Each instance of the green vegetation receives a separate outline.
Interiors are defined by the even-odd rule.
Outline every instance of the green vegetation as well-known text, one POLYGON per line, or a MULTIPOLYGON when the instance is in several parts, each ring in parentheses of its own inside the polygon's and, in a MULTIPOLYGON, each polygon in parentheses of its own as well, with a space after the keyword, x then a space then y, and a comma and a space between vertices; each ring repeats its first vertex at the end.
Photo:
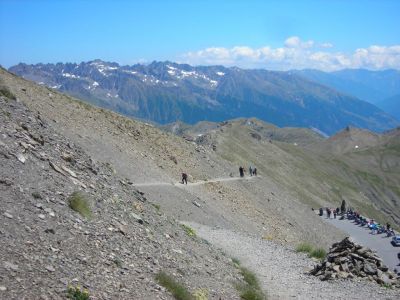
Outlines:
POLYGON ((326 254, 326 251, 325 250, 321 248, 316 248, 318 249, 314 249, 310 254, 310 256, 321 260, 325 258, 326 254))
POLYGON ((235 265, 240 266, 240 261, 236 258, 232 258, 232 261, 235 265))
POLYGON ((314 249, 312 245, 308 243, 302 243, 298 245, 296 249, 297 252, 301 252, 308 253, 309 257, 312 257, 323 260, 322 259, 326 257, 326 251, 324 250, 325 249, 319 248, 314 249))
POLYGON ((194 299, 197 300, 208 300, 209 293, 207 289, 197 289, 193 294, 194 299))
POLYGON ((241 299, 248 300, 262 300, 267 299, 261 288, 258 280, 256 276, 253 272, 246 268, 240 265, 240 261, 238 259, 232 258, 232 260, 235 264, 235 266, 239 269, 245 283, 237 283, 235 287, 239 291, 241 299))
POLYGON ((87 289, 83 289, 83 291, 79 286, 73 287, 75 286, 68 286, 67 293, 67 298, 75 300, 89 300, 90 298, 89 293, 87 289))
POLYGON ((16 100, 16 97, 8 88, 4 86, 0 86, 0 95, 12 100, 16 100))
POLYGON ((297 246, 296 251, 299 252, 311 253, 313 249, 312 245, 311 245, 307 243, 302 243, 297 246))
POLYGON ((188 236, 195 237, 196 235, 196 233, 194 229, 187 225, 183 224, 181 224, 182 227, 185 231, 188 236))
POLYGON ((161 208, 159 204, 152 203, 151 205, 158 211, 160 211, 160 207, 161 208))
POLYGON ((92 214, 91 212, 89 200, 87 197, 84 193, 79 191, 74 191, 68 199, 69 204, 70 208, 74 210, 83 216, 83 217, 90 218, 92 214))
POLYGON ((191 300, 194 298, 193 297, 190 293, 183 285, 176 281, 173 277, 162 271, 157 274, 155 278, 158 283, 163 286, 173 295, 175 299, 180 300, 191 300))

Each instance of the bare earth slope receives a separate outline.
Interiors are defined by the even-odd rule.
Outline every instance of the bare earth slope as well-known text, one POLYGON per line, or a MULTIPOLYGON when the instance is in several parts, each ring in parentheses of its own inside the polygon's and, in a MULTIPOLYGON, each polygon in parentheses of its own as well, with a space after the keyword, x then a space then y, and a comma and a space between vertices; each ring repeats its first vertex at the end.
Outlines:
MULTIPOLYGON (((95 161, 109 162, 111 168, 127 182, 138 184, 150 182, 177 182, 182 171, 188 172, 190 181, 236 176, 239 163, 245 165, 249 162, 242 159, 241 163, 226 161, 224 157, 207 145, 203 146, 187 141, 174 135, 163 132, 149 125, 131 120, 111 112, 95 108, 54 91, 19 78, 3 71, 1 76, 13 93, 34 111, 40 111, 41 115, 49 120, 55 128, 86 150, 95 161)), ((209 214, 217 216, 211 220, 215 225, 228 219, 230 226, 242 231, 249 232, 285 243, 295 244, 304 239, 316 244, 322 243, 327 246, 341 235, 315 217, 309 206, 305 205, 292 195, 269 177, 264 176, 259 182, 242 182, 212 183, 185 190, 178 190, 172 186, 165 186, 156 189, 152 187, 140 186, 140 190, 146 193, 151 201, 161 204, 163 210, 180 220, 191 220, 194 216, 198 220, 209 220, 209 214), (197 199, 206 204, 200 209, 188 199, 197 199), (305 224, 311 224, 311 232, 305 224)), ((273 145, 273 153, 284 153, 273 145)), ((227 148, 225 153, 234 152, 227 148)), ((290 174, 289 165, 286 174, 290 174)))
POLYGON ((130 184, 114 172, 108 163, 96 162, 79 146, 53 128, 52 121, 48 122, 44 116, 25 107, 21 102, 0 96, 0 246, 0 299, 65 299, 67 285, 79 285, 88 289, 92 299, 172 299, 171 295, 155 282, 155 273, 166 271, 180 281, 192 292, 199 288, 206 289, 212 299, 238 299, 237 292, 232 284, 240 278, 229 257, 215 250, 202 240, 188 236, 184 229, 172 219, 161 213, 153 206, 130 184), (92 214, 90 218, 83 217, 68 206, 70 194, 79 190, 90 202, 92 214))
MULTIPOLYGON (((325 197, 325 182, 320 183, 317 179, 304 183, 301 177, 301 169, 309 163, 308 158, 302 151, 298 157, 292 153, 297 147, 283 142, 270 143, 267 139, 258 139, 248 133, 246 140, 226 128, 217 129, 223 134, 214 140, 210 135, 210 142, 200 145, 161 131, 150 125, 130 120, 108 111, 92 107, 52 90, 29 82, 0 70, 0 79, 19 100, 28 107, 25 113, 14 113, 35 120, 37 114, 52 130, 49 136, 60 136, 45 153, 51 153, 58 165, 65 164, 58 152, 50 152, 62 145, 62 150, 70 143, 74 149, 79 149, 79 155, 101 168, 96 177, 87 182, 78 176, 94 199, 103 199, 102 191, 106 190, 105 202, 96 200, 93 221, 86 221, 64 205, 58 203, 79 187, 64 173, 57 182, 49 182, 48 186, 61 186, 40 201, 44 208, 33 207, 48 220, 53 220, 48 211, 48 206, 58 215, 58 204, 64 213, 73 215, 72 221, 61 220, 55 231, 64 229, 61 225, 71 221, 84 238, 98 232, 104 241, 106 250, 89 249, 95 251, 99 263, 107 266, 101 277, 109 276, 110 283, 101 287, 92 263, 88 261, 87 254, 70 261, 85 264, 90 274, 80 277, 73 274, 62 275, 65 280, 50 291, 58 296, 65 287, 65 282, 77 278, 80 283, 93 282, 91 290, 99 290, 98 298, 110 298, 110 292, 128 294, 117 294, 123 300, 134 291, 138 293, 138 298, 150 295, 148 299, 168 297, 164 290, 154 283, 153 274, 163 268, 173 273, 192 290, 203 286, 209 290, 211 298, 233 299, 237 296, 232 289, 232 279, 239 278, 229 259, 201 240, 188 238, 173 220, 189 221, 232 232, 234 236, 244 237, 243 242, 249 241, 248 236, 255 238, 249 247, 258 247, 258 241, 266 242, 283 253, 289 250, 281 244, 295 245, 302 241, 325 247, 342 237, 343 233, 320 220, 310 209, 310 205, 333 205, 339 200, 325 197), (108 272, 111 267, 119 266, 120 256, 127 269, 115 270, 116 274, 135 274, 135 278, 128 287, 126 283, 119 285, 108 272), (235 180, 239 164, 247 167, 250 163, 258 168, 261 176, 248 180, 235 180), (126 239, 125 229, 134 230, 123 246, 107 235, 126 239), (182 170, 189 174, 189 184, 184 186, 177 183, 182 170), (139 224, 134 215, 140 215, 147 223, 139 224), (160 205, 161 216, 157 216, 156 205, 160 205), (99 259, 103 257, 113 261, 108 264, 99 259), (110 179, 109 184, 103 183, 102 179, 110 179), (131 252, 137 255, 130 260, 131 252), (65 145, 60 140, 68 141, 65 145), (311 188, 309 193, 303 191, 311 188)), ((9 203, 2 212, 4 225, 19 219, 9 203), (11 220, 5 213, 12 215, 11 220)), ((245 260, 255 270, 262 265, 257 252, 250 251, 245 260)), ((45 178, 57 179, 57 172, 46 159, 42 168, 35 168, 35 172, 53 172, 45 178)), ((8 234, 11 243, 17 244, 14 252, 21 252, 20 241, 30 240, 30 237, 8 234)), ((199 234, 217 244, 230 254, 235 254, 234 245, 227 243, 223 247, 213 240, 211 235, 204 234, 199 234)), ((75 258, 80 254, 67 252, 60 260, 48 265, 55 267, 71 256, 75 258)), ((42 217, 37 218, 30 213, 20 219, 40 224, 42 217)), ((15 253, 8 253, 7 272, 12 272, 15 253)), ((59 256, 48 246, 40 258, 59 256)), ((6 199, 19 189, 15 189, 1 194, 6 199)), ((21 147, 13 140, 4 144, 10 147, 21 147)), ((306 285, 309 280, 302 277, 298 284, 306 285)), ((266 260, 261 271, 269 268, 270 261, 266 260)), ((290 264, 286 264, 282 272, 290 272, 290 264)), ((4 158, 13 163, 21 163, 15 158, 4 158)), ((45 287, 51 282, 45 281, 38 285, 45 287)), ((68 169, 78 172, 73 166, 67 165, 68 169)), ((268 280, 262 286, 268 291, 268 280)), ((15 288, 9 280, 10 292, 15 288)), ((302 257, 293 252, 293 259, 302 257)), ((7 249, 4 244, 1 252, 6 253, 7 249)), ((276 293, 284 298, 289 294, 276 293)), ((11 181, 18 182, 16 174, 11 181)), ((29 199, 28 193, 20 199, 29 199)), ((35 233, 41 231, 32 225, 35 233)), ((71 263, 69 270, 76 267, 71 263)), ((341 296, 349 295, 346 290, 341 296)), ((46 241, 46 231, 42 238, 46 241)), ((390 291, 382 291, 390 296, 390 291)), ((4 273, 3 278, 11 275, 4 273)), ((281 291, 285 285, 280 284, 281 291)))

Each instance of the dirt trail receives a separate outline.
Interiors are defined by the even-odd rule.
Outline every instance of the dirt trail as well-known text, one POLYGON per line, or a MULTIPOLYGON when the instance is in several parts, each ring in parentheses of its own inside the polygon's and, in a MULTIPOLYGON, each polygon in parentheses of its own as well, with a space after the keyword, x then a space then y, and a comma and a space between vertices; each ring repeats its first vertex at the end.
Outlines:
MULTIPOLYGON (((158 186, 174 186, 178 187, 191 186, 196 186, 205 184, 210 183, 225 182, 232 181, 245 180, 249 180, 257 178, 257 177, 253 176, 254 177, 237 177, 217 178, 213 179, 194 182, 190 182, 189 181, 187 185, 185 185, 180 182, 157 182, 137 183, 133 183, 133 186, 139 187, 158 186)), ((260 178, 261 178, 261 176, 257 176, 260 178)))

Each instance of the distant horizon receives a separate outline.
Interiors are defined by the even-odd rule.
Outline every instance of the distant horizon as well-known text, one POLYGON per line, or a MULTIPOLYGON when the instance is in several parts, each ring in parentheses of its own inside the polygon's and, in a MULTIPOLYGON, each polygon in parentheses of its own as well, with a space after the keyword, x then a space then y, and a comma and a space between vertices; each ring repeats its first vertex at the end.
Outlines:
POLYGON ((116 0, 112 1, 46 0, 1 0, 0 5, 0 36, 3 42, 0 48, 0 64, 8 68, 21 62, 32 64, 43 62, 69 61, 73 62, 88 61, 95 57, 100 57, 105 61, 117 61, 122 65, 160 61, 172 61, 194 65, 222 65, 226 67, 235 66, 246 69, 265 69, 278 71, 312 69, 327 71, 358 68, 372 70, 393 69, 400 70, 400 36, 397 31, 400 26, 400 0, 358 0, 346 1, 340 0, 324 1, 308 0, 300 1, 288 0, 276 1, 262 0, 246 1, 242 0, 198 1, 163 0, 136 1, 116 0))
POLYGON ((31 65, 42 65, 51 64, 55 65, 60 63, 63 64, 74 64, 78 65, 84 63, 89 63, 95 61, 99 61, 112 64, 117 64, 121 67, 131 67, 137 65, 141 65, 146 66, 150 65, 154 63, 171 63, 181 65, 188 65, 192 67, 221 67, 229 69, 230 68, 237 68, 245 70, 261 70, 281 72, 300 71, 309 70, 326 72, 327 73, 346 70, 362 70, 374 72, 395 71, 400 71, 400 69, 390 68, 375 70, 377 69, 359 68, 346 68, 335 70, 327 71, 321 70, 314 68, 292 69, 284 70, 277 70, 259 67, 260 68, 254 67, 242 67, 234 65, 229 66, 213 64, 206 65, 204 64, 200 64, 196 65, 183 62, 179 62, 168 60, 155 60, 148 62, 139 62, 131 64, 123 64, 119 62, 115 61, 109 61, 98 58, 90 59, 86 61, 82 61, 78 62, 69 61, 61 62, 63 61, 51 62, 44 62, 32 63, 20 62, 5 68, 0 62, 0 66, 8 70, 12 67, 16 66, 20 64, 31 65))

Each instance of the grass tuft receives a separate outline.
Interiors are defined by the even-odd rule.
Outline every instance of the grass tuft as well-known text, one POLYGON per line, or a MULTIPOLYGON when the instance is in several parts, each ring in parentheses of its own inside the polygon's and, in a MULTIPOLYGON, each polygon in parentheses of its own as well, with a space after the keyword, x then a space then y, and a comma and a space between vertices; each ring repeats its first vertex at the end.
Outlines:
POLYGON ((308 253, 309 257, 312 257, 323 260, 322 259, 326 257, 326 251, 322 248, 318 248, 314 249, 313 246, 308 243, 302 243, 298 245, 296 249, 297 252, 301 252, 308 253))
POLYGON ((259 282, 255 274, 248 269, 244 267, 239 267, 241 275, 242 275, 245 282, 244 284, 242 283, 236 284, 236 289, 239 291, 241 299, 248 300, 262 300, 266 299, 266 297, 261 288, 259 284, 259 282))
POLYGON ((0 86, 0 95, 12 100, 16 100, 16 96, 6 87, 2 86, 0 86))
POLYGON ((318 259, 324 259, 326 255, 326 251, 325 250, 321 248, 316 248, 318 249, 314 249, 310 254, 310 256, 318 259))
POLYGON ((67 293, 67 297, 68 299, 79 300, 89 300, 90 298, 89 291, 86 289, 82 289, 78 286, 74 287, 75 286, 68 286, 67 293))
POLYGON ((83 217, 90 218, 92 214, 91 212, 89 200, 85 194, 81 192, 78 191, 74 191, 68 199, 69 204, 70 208, 74 210, 83 216, 83 217))
POLYGON ((176 281, 173 277, 162 271, 157 274, 155 278, 159 284, 163 286, 173 295, 175 299, 180 300, 193 300, 193 296, 190 293, 183 285, 176 281))
POLYGON ((298 245, 296 249, 297 252, 311 253, 313 250, 313 249, 312 245, 311 245, 307 243, 302 243, 298 245))
POLYGON ((196 233, 194 229, 187 225, 183 224, 181 224, 181 225, 185 231, 187 235, 192 237, 196 237, 196 233))

